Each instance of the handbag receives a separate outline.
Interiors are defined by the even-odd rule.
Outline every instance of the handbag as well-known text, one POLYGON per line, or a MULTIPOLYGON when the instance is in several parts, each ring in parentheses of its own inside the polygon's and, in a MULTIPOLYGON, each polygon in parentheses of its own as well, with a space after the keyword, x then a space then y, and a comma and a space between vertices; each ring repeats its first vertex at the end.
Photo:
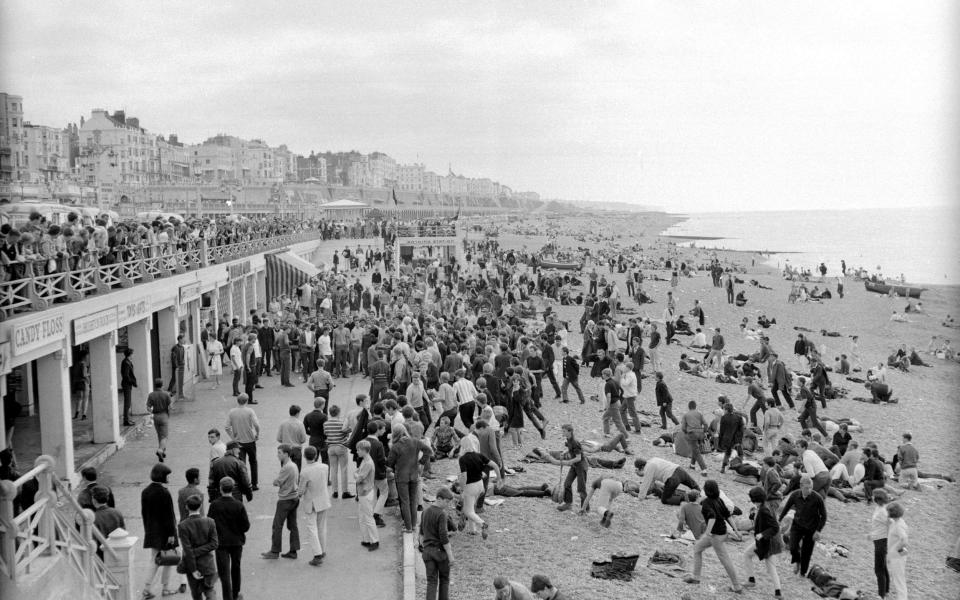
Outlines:
POLYGON ((557 484, 553 488, 551 493, 551 497, 554 502, 559 504, 563 504, 563 496, 564 492, 563 487, 563 467, 561 464, 560 474, 560 478, 557 484))
POLYGON ((57 272, 57 262, 55 258, 50 258, 47 263, 46 272, 50 274, 57 272))
POLYGON ((154 559, 156 565, 161 566, 172 566, 180 564, 180 554, 176 548, 171 548, 169 549, 161 550, 156 553, 154 559))

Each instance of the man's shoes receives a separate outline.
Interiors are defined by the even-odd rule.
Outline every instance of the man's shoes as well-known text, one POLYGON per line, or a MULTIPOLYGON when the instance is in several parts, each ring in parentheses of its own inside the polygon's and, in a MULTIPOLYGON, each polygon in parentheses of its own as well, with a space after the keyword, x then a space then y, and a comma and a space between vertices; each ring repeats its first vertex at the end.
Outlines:
POLYGON ((564 503, 557 507, 557 511, 563 512, 571 510, 572 508, 571 504, 567 503, 564 503))
POLYGON ((283 387, 296 387, 292 384, 283 384, 283 387))
POLYGON ((292 559, 296 559, 297 557, 297 552, 295 551, 290 551, 281 555, 283 558, 292 559))
POLYGON ((262 385, 257 384, 256 386, 255 384, 255 389, 264 389, 262 385))
POLYGON ((254 484, 251 488, 252 491, 258 491, 259 489, 258 485, 254 484))
POLYGON ((130 421, 124 421, 123 425, 126 426, 135 426, 136 424, 134 422, 130 421))
POLYGON ((488 538, 488 534, 489 524, 485 522, 482 526, 481 531, 481 535, 482 539, 486 540, 488 538))
POLYGON ((332 497, 333 499, 337 499, 339 496, 339 492, 336 491, 332 493, 332 497))
POLYGON ((261 554, 261 557, 265 559, 274 560, 279 558, 279 553, 271 552, 265 552, 261 554))
POLYGON ((379 549, 379 542, 373 542, 368 545, 367 548, 368 551, 375 551, 379 549))
POLYGON ((251 400, 247 403, 251 405, 256 405, 260 402, 251 400))
POLYGON ((368 547, 372 544, 370 542, 362 541, 359 543, 364 547, 368 547))
POLYGON ((374 514, 374 520, 377 527, 382 528, 386 527, 386 525, 381 515, 377 514, 374 514))
POLYGON ((178 593, 181 594, 185 594, 187 590, 187 586, 188 585, 181 583, 178 589, 178 593))
POLYGON ((343 498, 341 499, 350 499, 355 497, 355 495, 351 493, 347 492, 344 492, 341 497, 343 498))
POLYGON ((316 555, 307 563, 311 566, 320 566, 322 563, 322 555, 316 555))
POLYGON ((610 527, 611 520, 614 513, 608 510, 604 514, 600 522, 601 526, 608 528, 610 527))
POLYGON ((704 468, 701 472, 701 476, 702 476, 706 477, 708 475, 708 471, 705 469, 704 468))

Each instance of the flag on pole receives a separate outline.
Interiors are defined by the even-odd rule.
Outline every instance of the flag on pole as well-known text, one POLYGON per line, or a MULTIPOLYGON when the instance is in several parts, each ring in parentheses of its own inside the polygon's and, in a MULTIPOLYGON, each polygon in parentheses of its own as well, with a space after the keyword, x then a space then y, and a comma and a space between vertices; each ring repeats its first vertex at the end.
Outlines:
POLYGON ((453 218, 452 220, 454 221, 458 221, 460 217, 462 210, 462 202, 461 200, 458 204, 458 210, 456 214, 453 218))

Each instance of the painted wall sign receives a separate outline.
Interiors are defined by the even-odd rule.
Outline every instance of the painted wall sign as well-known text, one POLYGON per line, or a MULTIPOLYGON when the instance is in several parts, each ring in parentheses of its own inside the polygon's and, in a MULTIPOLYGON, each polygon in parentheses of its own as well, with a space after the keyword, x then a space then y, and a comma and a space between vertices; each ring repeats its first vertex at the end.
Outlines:
POLYGON ((12 338, 14 355, 19 356, 57 341, 62 341, 66 332, 63 314, 51 315, 42 314, 19 325, 14 329, 12 338))
POLYGON ((200 297, 201 293, 201 283, 200 281, 180 287, 179 294, 179 302, 183 304, 200 297))
POLYGON ((74 334, 74 344, 79 344, 90 340, 99 336, 116 330, 118 322, 118 312, 117 307, 113 307, 82 317, 77 318, 73 320, 74 334))
POLYGON ((118 306, 118 312, 119 326, 124 326, 147 317, 152 313, 153 308, 152 301, 145 299, 140 299, 131 302, 122 304, 118 306))

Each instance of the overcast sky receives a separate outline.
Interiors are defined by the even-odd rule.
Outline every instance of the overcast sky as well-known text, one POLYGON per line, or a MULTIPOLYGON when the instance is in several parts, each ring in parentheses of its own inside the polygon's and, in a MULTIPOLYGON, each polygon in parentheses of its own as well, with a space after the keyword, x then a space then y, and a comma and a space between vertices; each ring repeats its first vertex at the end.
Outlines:
POLYGON ((535 190, 547 197, 635 202, 678 211, 883 207, 950 204, 958 201, 960 152, 958 82, 960 3, 951 0, 835 2, 691 2, 237 2, 3 0, 0 4, 0 91, 23 95, 27 121, 60 126, 89 116, 91 108, 124 109, 152 133, 176 133, 191 144, 220 132, 286 145, 298 153, 328 150, 384 151, 401 162, 423 161, 430 170, 493 178, 518 190, 535 190))

